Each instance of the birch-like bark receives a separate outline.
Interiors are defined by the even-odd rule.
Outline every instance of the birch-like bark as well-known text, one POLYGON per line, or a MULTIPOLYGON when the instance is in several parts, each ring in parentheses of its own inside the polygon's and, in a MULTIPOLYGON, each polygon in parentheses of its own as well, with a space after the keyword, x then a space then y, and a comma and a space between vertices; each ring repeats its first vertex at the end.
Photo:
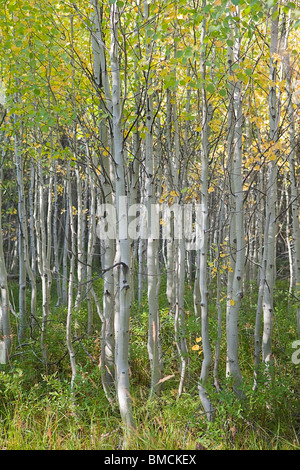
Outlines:
MULTIPOLYGON (((167 149, 167 156, 168 166, 167 170, 168 190, 175 189, 174 182, 175 175, 174 174, 175 169, 173 163, 174 163, 172 147, 172 94, 170 89, 167 89, 166 106, 166 127, 167 149)), ((174 244, 173 223, 174 225, 173 215, 170 221, 171 229, 171 234, 170 238, 166 240, 167 264, 167 282, 166 293, 169 305, 172 310, 175 304, 175 272, 174 257, 175 259, 174 250, 174 244)))
POLYGON ((26 312, 26 232, 24 232, 26 226, 25 222, 26 218, 26 212, 24 186, 24 173, 22 153, 19 148, 19 136, 17 131, 15 131, 15 150, 14 148, 17 178, 18 194, 18 215, 19 219, 18 232, 18 244, 19 266, 19 325, 18 338, 21 343, 28 327, 28 320, 26 312))
POLYGON ((220 205, 218 224, 217 247, 217 256, 218 258, 216 286, 217 289, 216 296, 217 326, 217 338, 215 344, 214 372, 214 384, 217 391, 221 389, 219 378, 219 366, 221 354, 221 348, 222 326, 222 318, 221 295, 221 283, 220 262, 221 244, 223 240, 224 210, 224 204, 221 200, 220 205))
MULTIPOLYGON (((157 291, 157 284, 159 283, 158 268, 158 239, 153 238, 152 231, 154 227, 155 220, 151 220, 151 206, 155 204, 155 176, 156 170, 154 161, 153 146, 153 129, 154 125, 153 110, 153 101, 152 94, 148 93, 146 99, 146 126, 147 128, 145 140, 145 193, 147 197, 148 227, 147 250, 147 268, 149 319, 148 330, 148 352, 150 363, 151 376, 150 397, 159 393, 160 389, 161 370, 160 363, 160 348, 159 343, 160 339, 159 322, 159 309, 157 291)), ((153 51, 153 43, 146 40, 146 55, 149 65, 147 79, 147 92, 151 90, 152 82, 151 58, 153 51)), ((147 22, 149 18, 149 1, 144 1, 144 20, 147 22)))
MULTIPOLYGON (((274 262, 275 258, 276 240, 276 212, 277 190, 277 163, 275 159, 268 163, 268 172, 266 202, 266 220, 270 220, 267 235, 264 241, 265 246, 264 249, 267 250, 266 263, 266 280, 264 284, 263 303, 263 327, 262 350, 262 359, 267 366, 271 361, 272 347, 273 311, 274 311, 273 300, 273 294, 275 274, 276 267, 274 262)), ((272 9, 271 27, 270 50, 269 78, 271 83, 269 90, 269 112, 270 142, 272 146, 277 140, 279 119, 276 92, 276 75, 277 71, 276 62, 274 55, 277 51, 278 47, 278 33, 279 15, 275 15, 279 12, 277 3, 272 9)))
POLYGON ((10 317, 9 296, 9 292, 7 278, 7 273, 4 254, 3 245, 2 222, 2 192, 3 174, 3 170, 1 167, 0 172, 0 291, 1 295, 0 302, 0 364, 6 364, 9 359, 11 348, 11 332, 10 317))
MULTIPOLYGON (((206 32, 206 21, 204 18, 202 22, 201 39, 200 63, 202 84, 201 90, 202 94, 202 115, 201 138, 201 216, 199 240, 201 244, 199 252, 199 289, 201 301, 200 305, 201 319, 201 331, 203 350, 203 358, 198 388, 200 399, 209 422, 213 419, 213 409, 206 390, 206 383, 208 379, 209 370, 212 360, 210 341, 209 337, 208 300, 207 274, 208 250, 208 156, 208 107, 205 84, 206 74, 206 49, 204 43, 206 32)), ((203 0, 203 8, 207 1, 203 0)))
MULTIPOLYGON (((232 98, 233 102, 233 110, 235 117, 234 123, 233 150, 233 154, 232 173, 230 176, 231 186, 234 199, 233 204, 233 222, 235 230, 233 244, 235 240, 236 249, 235 254, 235 262, 230 289, 227 301, 227 359, 226 372, 233 380, 233 387, 236 393, 241 397, 241 392, 242 378, 239 364, 238 351, 239 344, 238 337, 238 326, 240 305, 243 294, 244 259, 245 248, 243 194, 242 165, 242 98, 241 81, 237 80, 234 85, 232 98)), ((233 58, 235 63, 240 64, 240 56, 241 38, 237 27, 235 24, 235 36, 233 48, 233 58)), ((239 8, 236 6, 236 16, 239 17, 239 8)))
POLYGON ((119 406, 126 433, 130 432, 135 426, 132 410, 132 401, 130 393, 129 368, 129 330, 131 290, 130 283, 131 243, 128 237, 128 210, 126 196, 126 179, 125 175, 126 167, 126 162, 124 158, 122 123, 121 86, 121 82, 119 62, 120 60, 118 44, 118 34, 119 12, 117 4, 112 4, 110 12, 111 42, 110 53, 112 84, 113 126, 113 137, 115 172, 115 180, 118 236, 120 251, 119 286, 119 303, 118 326, 116 333, 116 356, 115 360, 116 368, 116 383, 119 406))
MULTIPOLYGON (((77 191, 77 232, 76 236, 77 242, 77 280, 78 282, 77 293, 75 301, 75 310, 79 310, 81 305, 83 290, 84 268, 84 256, 83 249, 84 251, 83 236, 83 203, 82 180, 77 160, 75 166, 76 183, 77 191)), ((73 143, 76 145, 76 142, 73 143)), ((76 156, 76 150, 75 153, 76 156)))
MULTIPOLYGON (((284 62, 286 82, 286 87, 288 95, 288 109, 289 129, 290 151, 288 160, 289 162, 290 184, 290 193, 292 220, 293 262, 293 269, 294 281, 292 284, 295 294, 298 299, 300 298, 300 218, 299 191, 297 186, 295 166, 296 156, 296 142, 295 119, 292 80, 292 69, 288 52, 286 52, 284 58, 284 62)), ((287 27, 285 51, 288 51, 288 36, 291 26, 291 11, 290 9, 287 27)), ((297 307, 296 316, 298 334, 300 337, 300 307, 297 307)))
MULTIPOLYGON (((19 219, 18 234, 19 266, 19 325, 18 338, 21 343, 24 338, 30 322, 26 310, 26 280, 28 275, 31 285, 31 318, 36 318, 36 279, 31 267, 29 259, 29 251, 28 232, 26 212, 26 206, 24 182, 24 162, 22 152, 19 146, 22 134, 22 124, 20 131, 15 130, 15 145, 14 152, 17 176, 18 198, 18 217, 19 219)), ((17 118, 15 117, 15 122, 17 122, 17 118)))
MULTIPOLYGON (((100 364, 102 373, 102 381, 104 390, 109 401, 111 401, 111 396, 114 385, 115 373, 114 367, 115 351, 114 325, 115 321, 115 272, 111 268, 103 275, 104 287, 101 337, 102 343, 100 364)), ((93 62, 95 79, 98 89, 101 94, 100 107, 100 111, 105 112, 105 108, 112 116, 112 98, 107 70, 104 42, 102 35, 101 12, 99 4, 96 0, 91 0, 93 11, 92 21, 93 25, 92 38, 93 62), (104 105, 103 100, 105 100, 105 107, 104 105)), ((113 155, 113 143, 112 138, 109 134, 105 123, 101 121, 99 127, 99 135, 102 149, 101 162, 101 181, 103 197, 102 203, 112 205, 113 204, 114 176, 111 159, 106 155, 109 149, 113 155)), ((102 242, 103 253, 102 264, 104 270, 109 268, 114 264, 115 258, 115 244, 114 237, 106 237, 102 242)), ((112 226, 111 220, 105 221, 112 226)))
MULTIPOLYGON (((39 159, 37 165, 37 169, 36 192, 38 196, 38 212, 36 218, 37 255, 38 267, 42 285, 42 312, 41 335, 41 347, 44 364, 47 364, 47 355, 46 334, 50 303, 50 289, 49 291, 51 275, 49 263, 50 259, 50 255, 48 255, 48 250, 51 250, 51 246, 48 245, 48 240, 47 233, 51 232, 51 223, 48 216, 46 219, 45 208, 47 205, 45 204, 44 183, 42 168, 41 155, 39 152, 39 159), (46 225, 49 227, 47 232, 46 225)), ((52 192, 52 187, 50 187, 48 191, 52 192)), ((50 210, 48 207, 48 214, 50 210)))
POLYGON ((69 196, 68 191, 68 185, 66 179, 64 182, 64 222, 63 235, 64 233, 63 240, 63 248, 62 271, 62 301, 63 305, 67 305, 68 299, 68 285, 67 287, 68 279, 68 261, 69 239, 69 219, 68 200, 69 196))
POLYGON ((57 300, 56 304, 57 308, 60 304, 62 299, 62 291, 61 278, 59 256, 60 252, 58 238, 58 227, 59 213, 58 202, 57 179, 57 164, 55 160, 53 162, 53 177, 54 199, 53 224, 53 241, 54 263, 54 273, 56 281, 57 300))
POLYGON ((69 354, 71 369, 71 389, 73 392, 77 369, 76 363, 75 352, 73 347, 72 326, 73 310, 74 304, 73 299, 73 295, 75 272, 75 264, 76 236, 74 224, 73 205, 72 199, 70 165, 68 161, 67 166, 67 183, 68 191, 67 189, 68 198, 67 205, 68 203, 67 209, 69 213, 70 230, 71 240, 71 247, 70 264, 69 271, 68 294, 67 314, 66 331, 66 341, 69 354))

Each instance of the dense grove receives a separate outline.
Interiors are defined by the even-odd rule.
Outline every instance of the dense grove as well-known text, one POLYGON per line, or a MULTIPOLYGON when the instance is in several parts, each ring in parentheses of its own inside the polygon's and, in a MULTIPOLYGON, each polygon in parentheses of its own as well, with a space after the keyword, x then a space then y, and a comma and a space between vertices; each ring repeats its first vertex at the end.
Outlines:
POLYGON ((232 0, 104 1, 1 0, 0 163, 0 380, 1 448, 86 449, 136 448, 141 449, 292 449, 299 448, 300 267, 299 194, 300 141, 299 136, 299 3, 291 2, 232 0))

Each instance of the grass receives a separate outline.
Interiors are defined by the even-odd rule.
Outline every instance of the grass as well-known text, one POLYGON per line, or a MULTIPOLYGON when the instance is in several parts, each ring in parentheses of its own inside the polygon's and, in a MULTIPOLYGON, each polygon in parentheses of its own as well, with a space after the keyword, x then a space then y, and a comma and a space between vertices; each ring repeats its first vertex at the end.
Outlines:
MULTIPOLYGON (((287 288, 284 282, 277 284, 275 293, 276 309, 274 336, 274 362, 271 383, 262 372, 258 390, 253 392, 253 329, 255 318, 255 297, 246 296, 241 313, 240 326, 240 359, 244 380, 245 400, 238 401, 224 375, 225 353, 224 343, 221 350, 220 378, 224 387, 218 394, 210 382, 207 389, 216 410, 215 422, 207 423, 198 398, 197 384, 201 363, 201 356, 191 349, 200 331, 193 314, 191 293, 187 290, 186 307, 187 338, 190 354, 188 372, 183 395, 177 401, 177 390, 179 380, 176 349, 173 338, 173 318, 167 308, 162 285, 161 304, 162 344, 164 355, 164 376, 171 376, 165 383, 161 396, 149 401, 148 394, 150 378, 147 351, 147 303, 145 299, 141 306, 134 305, 131 322, 132 339, 130 353, 132 396, 137 427, 130 444, 130 449, 147 450, 204 449, 299 450, 300 422, 299 385, 299 367, 291 361, 292 349, 291 344, 296 338, 294 312, 292 307, 287 310, 287 288)), ((12 357, 10 364, 0 369, 0 449, 17 450, 35 449, 46 450, 108 450, 121 449, 123 444, 122 425, 117 406, 111 407, 103 393, 98 366, 90 360, 90 356, 99 357, 100 324, 95 323, 95 333, 90 338, 85 335, 86 310, 84 304, 82 310, 74 315, 74 322, 81 340, 74 343, 78 368, 75 396, 70 392, 70 367, 65 343, 64 308, 53 308, 48 330, 49 367, 45 370, 39 359, 39 338, 32 339, 22 348, 15 347, 14 353, 22 353, 12 357)), ((215 323, 212 297, 211 335, 214 336, 215 323)))

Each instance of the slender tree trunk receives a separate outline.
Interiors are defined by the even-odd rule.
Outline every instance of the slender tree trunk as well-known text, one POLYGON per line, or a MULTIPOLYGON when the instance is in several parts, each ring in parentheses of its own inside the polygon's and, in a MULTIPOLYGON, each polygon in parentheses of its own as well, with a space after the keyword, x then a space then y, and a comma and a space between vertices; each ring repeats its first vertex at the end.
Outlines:
MULTIPOLYGON (((299 191, 297 187, 295 163, 296 157, 296 147, 297 143, 296 139, 295 122, 295 115, 293 102, 292 85, 292 68, 290 64, 289 54, 287 53, 284 61, 286 81, 286 87, 288 95, 288 109, 289 129, 290 151, 289 156, 290 190, 290 200, 292 219, 292 230, 293 252, 293 269, 294 281, 292 284, 296 297, 300 299, 300 223, 299 218, 300 214, 299 195, 299 191)), ((288 35, 290 30, 291 18, 291 9, 289 15, 287 28, 285 50, 288 50, 288 35)), ((298 307, 296 313, 298 334, 300 337, 300 307, 298 307)))
POLYGON ((11 331, 10 319, 9 296, 9 292, 7 278, 7 274, 4 255, 3 246, 2 221, 2 192, 3 174, 3 170, 1 167, 0 172, 0 291, 1 295, 0 302, 0 364, 6 364, 9 359, 11 348, 11 338, 12 340, 11 331))
MULTIPOLYGON (((115 299, 115 279, 117 272, 109 268, 114 265, 116 255, 115 234, 112 236, 108 236, 101 240, 101 245, 103 249, 102 264, 103 269, 107 270, 103 276, 104 285, 102 322, 101 337, 102 344, 101 353, 101 361, 102 381, 104 390, 109 401, 111 402, 113 389, 115 385, 115 370, 114 366, 115 356, 115 345, 114 330, 116 322, 115 314, 117 307, 115 299)), ((113 112, 112 101, 112 97, 107 70, 105 51, 102 33, 102 15, 98 2, 92 0, 93 14, 92 20, 93 24, 92 44, 93 54, 95 80, 102 98, 99 107, 102 112, 108 110, 111 116, 113 112), (103 102, 105 99, 105 106, 103 102)), ((102 149, 101 160, 101 180, 103 200, 103 204, 112 205, 114 201, 115 179, 111 159, 107 154, 109 149, 113 156, 113 133, 109 134, 105 122, 100 122, 99 129, 99 135, 102 149)), ((109 211, 107 211, 107 216, 104 223, 113 224, 109 219, 109 211)))
MULTIPOLYGON (((240 305, 243 294, 243 278, 244 274, 245 250, 244 223, 243 219, 244 215, 243 198, 242 161, 242 98, 241 81, 237 80, 234 85, 232 100, 233 100, 233 110, 235 117, 235 121, 233 143, 234 144, 233 153, 232 173, 230 176, 233 195, 233 210, 234 238, 230 241, 236 245, 234 269, 232 275, 232 282, 227 301, 228 308, 227 311, 227 375, 233 378, 233 387, 236 393, 241 397, 241 392, 242 378, 239 363, 238 354, 239 350, 238 331, 238 326, 240 305)), ((240 63, 240 35, 237 27, 235 25, 235 38, 233 48, 233 58, 236 64, 240 63)), ((236 17, 239 17, 239 10, 237 6, 236 11, 236 17)))
MULTIPOLYGON (((202 115, 201 138, 201 212, 200 235, 201 244, 199 252, 199 288, 201 301, 200 305, 201 317, 201 331, 203 350, 203 358, 200 377, 198 387, 200 399, 209 422, 213 419, 213 412, 212 405, 208 397, 206 389, 206 383, 208 379, 209 369, 212 362, 212 358, 209 334, 209 319, 207 275, 208 261, 208 167, 208 108, 205 84, 206 74, 206 51, 204 44, 204 40, 206 33, 206 22, 204 18, 202 23, 201 42, 201 59, 200 61, 202 85, 202 115)), ((206 4, 204 0, 203 4, 204 8, 206 4)))
MULTIPOLYGON (((274 311, 273 300, 273 293, 276 268, 274 261, 275 260, 276 238, 276 212, 277 190, 277 163, 274 159, 268 163, 268 172, 266 200, 266 220, 269 220, 268 231, 264 240, 265 250, 267 250, 266 263, 266 279, 264 284, 263 303, 263 327, 262 350, 263 362, 267 365, 271 362, 272 348, 273 312, 274 311)), ((276 75, 277 71, 276 62, 274 55, 277 51, 278 45, 278 30, 279 16, 274 20, 274 15, 279 12, 277 3, 272 9, 271 30, 270 55, 269 77, 272 84, 269 89, 269 111, 270 143, 271 147, 277 141, 279 117, 278 112, 276 92, 276 75)))
POLYGON ((112 80, 113 129, 113 136, 115 171, 116 203, 117 209, 117 218, 118 238, 120 250, 119 285, 119 303, 118 326, 116 333, 116 383, 118 400, 121 414, 125 428, 126 434, 132 430, 135 426, 132 410, 132 401, 130 393, 129 372, 129 325, 131 305, 130 306, 131 296, 130 276, 131 264, 131 243, 128 237, 127 229, 128 213, 126 190, 126 178, 125 176, 126 164, 124 157, 122 122, 121 89, 121 82, 119 64, 118 32, 119 12, 117 5, 113 4, 111 7, 110 22, 111 34, 111 44, 110 53, 112 80))
POLYGON ((75 272, 75 259, 76 241, 75 243, 76 236, 74 224, 73 203, 72 199, 71 182, 71 178, 70 165, 68 161, 67 174, 68 200, 67 202, 68 206, 70 226, 71 244, 70 266, 69 270, 68 291, 67 317, 66 330, 66 338, 67 346, 69 354, 71 369, 71 390, 73 390, 77 371, 76 361, 75 356, 75 352, 73 346, 72 323, 74 302, 73 301, 73 295, 75 272))
MULTIPOLYGON (((147 128, 145 146, 145 193, 147 197, 148 227, 147 252, 147 268, 148 290, 149 319, 148 336, 148 351, 150 363, 151 377, 150 396, 158 394, 160 390, 161 369, 160 362, 160 348, 159 343, 160 339, 159 322, 159 309, 157 291, 157 286, 159 282, 158 269, 158 239, 154 238, 152 232, 154 228, 155 220, 151 219, 152 211, 152 207, 155 203, 155 178, 156 170, 154 161, 153 146, 153 131, 154 127, 153 108, 153 101, 152 94, 148 93, 146 100, 146 118, 147 128)), ((146 56, 149 63, 146 86, 148 91, 151 90, 152 82, 151 61, 153 50, 153 43, 146 42, 146 56)), ((148 22, 149 16, 149 1, 144 2, 144 20, 148 22)))

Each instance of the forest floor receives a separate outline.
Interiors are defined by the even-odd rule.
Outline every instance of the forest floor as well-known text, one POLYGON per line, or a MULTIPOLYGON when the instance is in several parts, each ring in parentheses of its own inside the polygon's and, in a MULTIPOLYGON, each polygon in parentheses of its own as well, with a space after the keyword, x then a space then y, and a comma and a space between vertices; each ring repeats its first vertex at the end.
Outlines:
MULTIPOLYGON (((219 376, 222 388, 218 393, 214 387, 212 375, 207 389, 215 410, 215 420, 207 423, 200 402, 197 387, 201 364, 201 352, 191 349, 201 332, 193 314, 192 295, 187 288, 186 309, 186 330, 189 352, 189 364, 183 394, 178 400, 177 394, 179 380, 177 350, 174 341, 174 325, 173 316, 168 309, 163 289, 161 295, 161 332, 164 363, 164 388, 160 396, 152 400, 148 397, 150 377, 147 349, 147 300, 143 301, 140 306, 134 305, 132 310, 130 355, 131 389, 137 428, 129 449, 144 450, 189 450, 193 449, 224 450, 300 450, 300 414, 299 365, 292 360, 294 342, 297 338, 294 306, 289 301, 288 286, 283 282, 278 282, 275 291, 275 324, 273 336, 273 363, 269 380, 262 372, 257 390, 253 391, 253 364, 255 308, 255 290, 245 297, 240 320, 240 363, 244 381, 244 399, 238 401, 225 377, 226 348, 225 333, 222 340, 219 376)), ((95 332, 89 337, 86 333, 86 308, 83 301, 81 309, 74 314, 74 343, 78 373, 74 396, 70 391, 70 367, 65 338, 65 324, 66 312, 64 307, 53 307, 47 333, 48 355, 47 369, 40 361, 39 338, 38 331, 34 331, 33 336, 21 345, 15 340, 10 364, 0 368, 0 450, 108 450, 121 449, 123 445, 122 424, 117 405, 112 407, 108 402, 102 388, 98 362, 100 351, 100 322, 95 318, 95 332)), ((211 297, 211 337, 216 339, 216 318, 213 295, 211 297)))

